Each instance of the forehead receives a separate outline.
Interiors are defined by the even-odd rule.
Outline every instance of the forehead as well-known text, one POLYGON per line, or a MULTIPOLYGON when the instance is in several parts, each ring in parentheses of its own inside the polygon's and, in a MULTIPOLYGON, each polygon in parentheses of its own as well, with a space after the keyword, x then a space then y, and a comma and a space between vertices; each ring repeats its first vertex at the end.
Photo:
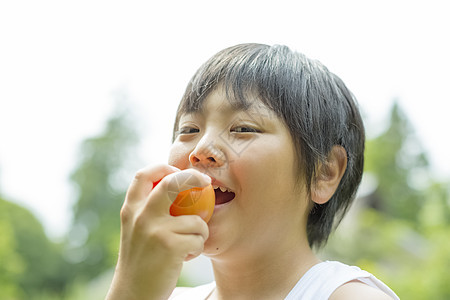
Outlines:
POLYGON ((191 109, 183 111, 179 111, 178 117, 180 118, 184 115, 189 114, 204 114, 212 112, 228 113, 241 112, 254 116, 271 116, 275 113, 257 97, 253 94, 248 93, 245 97, 238 98, 230 95, 222 88, 217 88, 210 92, 207 96, 203 98, 201 102, 198 102, 196 107, 191 107, 191 109))

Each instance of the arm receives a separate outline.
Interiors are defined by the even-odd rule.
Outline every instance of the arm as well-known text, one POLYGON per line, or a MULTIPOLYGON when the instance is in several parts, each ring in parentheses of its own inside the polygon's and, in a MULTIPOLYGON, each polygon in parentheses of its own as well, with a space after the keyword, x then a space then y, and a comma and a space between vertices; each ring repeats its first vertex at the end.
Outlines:
POLYGON ((106 298, 107 300, 126 299, 132 300, 155 299, 167 299, 174 289, 182 267, 183 261, 199 255, 203 249, 203 245, 208 236, 208 226, 199 216, 182 216, 174 217, 170 215, 169 209, 178 192, 192 187, 192 184, 199 186, 205 186, 210 183, 200 172, 193 170, 180 171, 172 166, 164 165, 142 169, 136 175, 128 190, 124 204, 121 211, 121 237, 119 255, 112 283, 106 298), (168 191, 169 182, 174 180, 181 183, 175 187, 177 191, 168 191), (189 186, 177 179, 190 177, 189 186), (153 184, 163 178, 157 186, 153 188, 153 184))

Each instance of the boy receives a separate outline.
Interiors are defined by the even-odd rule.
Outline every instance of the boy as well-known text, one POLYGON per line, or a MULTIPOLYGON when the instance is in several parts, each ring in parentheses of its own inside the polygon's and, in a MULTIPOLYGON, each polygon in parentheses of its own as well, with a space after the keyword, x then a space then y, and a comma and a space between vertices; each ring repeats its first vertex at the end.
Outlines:
POLYGON ((256 44, 242 44, 222 50, 205 63, 192 78, 180 103, 175 122, 173 141, 168 165, 152 166, 139 171, 131 184, 121 213, 122 229, 120 252, 115 274, 107 299, 235 299, 399 299, 390 289, 368 272, 336 262, 322 262, 315 256, 313 248, 319 248, 326 242, 334 224, 341 220, 354 198, 362 176, 364 145, 364 127, 353 97, 342 81, 321 64, 283 46, 271 46, 256 44), (203 187, 210 183, 215 187, 216 201, 213 217, 207 225, 199 216, 170 216, 169 208, 176 195, 168 186, 175 180, 180 183, 176 192, 195 186, 203 187), (174 289, 184 261, 197 256, 202 253, 211 259, 215 279, 214 283, 191 289, 174 289), (153 188, 153 183, 160 180, 159 184, 153 188), (189 185, 183 183, 189 177, 189 185))

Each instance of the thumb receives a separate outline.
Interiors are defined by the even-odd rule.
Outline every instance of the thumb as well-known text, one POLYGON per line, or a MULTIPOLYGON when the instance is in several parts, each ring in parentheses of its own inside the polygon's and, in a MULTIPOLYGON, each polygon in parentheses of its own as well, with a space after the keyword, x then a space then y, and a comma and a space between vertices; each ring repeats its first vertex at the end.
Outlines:
POLYGON ((163 178, 154 189, 150 195, 150 198, 147 204, 148 209, 169 212, 169 209, 175 199, 180 192, 196 187, 204 187, 211 183, 211 178, 207 175, 200 172, 194 169, 188 169, 172 173, 163 178))

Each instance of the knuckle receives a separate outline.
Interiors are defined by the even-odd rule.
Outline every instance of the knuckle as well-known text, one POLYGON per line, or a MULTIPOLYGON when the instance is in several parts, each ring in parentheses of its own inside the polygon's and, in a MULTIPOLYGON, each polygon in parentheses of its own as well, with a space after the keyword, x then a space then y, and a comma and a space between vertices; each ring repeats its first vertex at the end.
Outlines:
POLYGON ((146 176, 144 169, 141 169, 137 171, 134 176, 134 180, 137 181, 142 181, 146 176))
POLYGON ((120 217, 123 224, 129 223, 132 218, 133 214, 133 213, 129 207, 128 205, 124 204, 121 209, 120 212, 120 217))
POLYGON ((208 226, 206 222, 199 216, 196 215, 194 219, 195 225, 198 228, 203 232, 204 230, 208 230, 208 226))
POLYGON ((205 240, 208 238, 209 234, 209 229, 207 224, 200 216, 196 215, 195 215, 193 219, 194 224, 195 228, 198 228, 198 231, 205 240))
POLYGON ((170 252, 174 249, 176 248, 177 244, 175 240, 169 235, 167 231, 160 227, 156 227, 158 228, 153 228, 149 233, 149 238, 151 239, 163 249, 166 251, 170 252))
POLYGON ((155 246, 166 251, 175 246, 172 244, 172 240, 169 235, 165 227, 149 222, 149 219, 141 214, 136 217, 134 221, 134 230, 141 240, 142 239, 155 246))
POLYGON ((179 245, 176 239, 172 238, 168 238, 167 236, 162 236, 159 240, 160 243, 165 250, 169 252, 180 252, 179 245))
POLYGON ((199 235, 195 235, 192 240, 192 250, 195 252, 199 252, 199 253, 203 251, 204 247, 204 245, 205 241, 203 237, 199 235))

